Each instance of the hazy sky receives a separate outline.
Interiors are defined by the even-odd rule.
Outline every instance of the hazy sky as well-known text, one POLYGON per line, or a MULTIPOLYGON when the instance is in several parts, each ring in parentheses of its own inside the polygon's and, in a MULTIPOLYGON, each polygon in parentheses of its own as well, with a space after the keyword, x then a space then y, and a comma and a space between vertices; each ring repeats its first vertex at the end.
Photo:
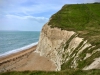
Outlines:
POLYGON ((97 2, 99 1, 100 3, 100 0, 0 0, 0 30, 15 30, 30 31, 40 31, 43 25, 47 22, 48 22, 48 21, 52 14, 56 13, 57 11, 61 9, 61 8, 64 4, 68 4, 83 3, 88 3, 86 2, 90 3, 97 2))

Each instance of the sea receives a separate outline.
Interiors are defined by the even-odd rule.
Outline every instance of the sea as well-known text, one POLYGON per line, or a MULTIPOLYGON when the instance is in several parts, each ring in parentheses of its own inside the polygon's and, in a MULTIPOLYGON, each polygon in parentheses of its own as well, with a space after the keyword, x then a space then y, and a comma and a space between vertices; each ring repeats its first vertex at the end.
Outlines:
POLYGON ((0 57, 6 56, 11 54, 14 53, 24 50, 30 48, 35 45, 38 44, 39 37, 40 35, 40 31, 0 31, 0 57))

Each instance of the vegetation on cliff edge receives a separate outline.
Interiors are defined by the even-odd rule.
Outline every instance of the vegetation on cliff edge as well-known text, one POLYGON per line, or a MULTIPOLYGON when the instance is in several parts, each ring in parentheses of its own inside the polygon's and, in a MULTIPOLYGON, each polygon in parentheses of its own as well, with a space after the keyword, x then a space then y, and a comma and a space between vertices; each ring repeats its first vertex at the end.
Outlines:
MULTIPOLYGON (((52 16, 50 22, 48 24, 52 27, 57 27, 63 29, 61 30, 66 30, 73 31, 77 32, 79 36, 88 40, 92 45, 96 45, 96 47, 94 48, 100 48, 100 38, 99 40, 100 34, 100 5, 99 3, 95 3, 93 4, 81 4, 65 5, 63 6, 62 9, 52 16)), ((70 65, 70 63, 72 59, 68 62, 62 65, 63 70, 58 72, 50 72, 36 71, 32 71, 16 72, 11 72, 1 73, 0 75, 100 75, 100 70, 90 70, 86 71, 80 70, 80 68, 82 68, 86 65, 91 63, 89 62, 92 62, 95 57, 99 57, 100 52, 98 52, 96 53, 88 59, 82 62, 81 61, 77 62, 79 63, 79 69, 75 69, 70 69, 68 65, 70 65)), ((94 49, 93 49, 89 52, 88 50, 84 50, 84 51, 80 57, 82 60, 85 55, 83 54, 85 53, 90 53, 94 50, 96 50, 94 49)), ((66 44, 66 46, 65 49, 67 46, 66 44)))
POLYGON ((74 31, 78 33, 80 37, 87 39, 92 45, 100 45, 100 38, 99 40, 100 34, 100 5, 99 3, 97 4, 78 4, 68 5, 64 5, 61 10, 54 14, 51 18, 50 22, 48 24, 52 26, 50 27, 57 27, 62 29, 63 30, 67 30, 74 31))
POLYGON ((31 71, 17 72, 11 72, 1 73, 0 75, 100 75, 100 70, 91 70, 87 71, 77 70, 71 69, 67 69, 67 70, 56 72, 50 72, 36 71, 31 71))

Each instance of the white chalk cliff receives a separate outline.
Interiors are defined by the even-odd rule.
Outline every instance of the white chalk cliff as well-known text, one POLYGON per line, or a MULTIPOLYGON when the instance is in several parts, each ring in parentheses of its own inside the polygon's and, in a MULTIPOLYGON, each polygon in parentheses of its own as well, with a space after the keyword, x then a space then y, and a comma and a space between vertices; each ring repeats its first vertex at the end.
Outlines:
MULTIPOLYGON (((36 52, 40 53, 41 56, 44 56, 48 58, 53 61, 56 66, 57 66, 56 71, 60 71, 61 70, 61 66, 65 63, 69 63, 67 62, 72 61, 68 64, 70 68, 79 68, 80 66, 80 63, 86 63, 88 62, 84 62, 84 61, 89 59, 92 55, 99 51, 100 51, 100 49, 96 49, 96 50, 90 53, 86 52, 87 51, 88 51, 94 48, 96 46, 91 46, 91 44, 87 42, 88 41, 83 38, 78 37, 78 34, 76 32, 72 31, 62 30, 59 28, 53 27, 55 28, 51 28, 49 24, 48 26, 48 23, 44 25, 40 35, 39 42, 37 47, 36 52)), ((81 68, 85 70, 100 68, 100 66, 97 66, 100 64, 99 60, 100 62, 100 58, 98 58, 94 60, 88 65, 85 65, 82 67, 81 68)))

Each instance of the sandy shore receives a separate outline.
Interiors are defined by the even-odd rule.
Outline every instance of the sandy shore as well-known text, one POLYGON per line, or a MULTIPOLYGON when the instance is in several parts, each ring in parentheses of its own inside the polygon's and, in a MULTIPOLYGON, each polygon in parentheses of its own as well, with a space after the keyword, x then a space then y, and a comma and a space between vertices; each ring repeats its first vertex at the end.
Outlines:
POLYGON ((0 58, 0 72, 15 71, 23 71, 28 70, 32 71, 36 70, 49 71, 55 71, 56 67, 52 61, 47 58, 43 56, 41 56, 37 53, 35 52, 37 45, 33 46, 35 47, 32 47, 29 49, 24 50, 20 52, 9 55, 4 57, 0 58))

